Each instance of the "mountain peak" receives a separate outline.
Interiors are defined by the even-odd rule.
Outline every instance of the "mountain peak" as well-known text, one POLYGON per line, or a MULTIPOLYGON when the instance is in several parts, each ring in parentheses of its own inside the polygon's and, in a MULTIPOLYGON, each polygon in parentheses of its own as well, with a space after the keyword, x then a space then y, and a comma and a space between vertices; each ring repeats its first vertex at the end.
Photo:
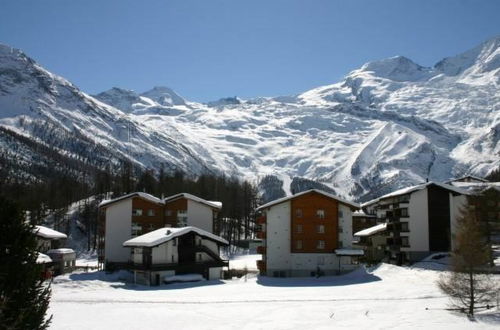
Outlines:
POLYGON ((448 75, 455 76, 474 66, 477 72, 488 72, 500 68, 500 35, 498 35, 465 52, 453 57, 447 57, 440 61, 434 66, 436 70, 438 70, 448 75))
POLYGON ((147 97, 160 104, 166 106, 183 105, 187 104, 186 103, 185 99, 179 95, 169 87, 161 86, 155 86, 150 90, 143 93, 140 95, 147 97))
POLYGON ((363 65, 357 72, 372 72, 374 76, 385 78, 396 81, 416 81, 428 76, 430 69, 418 65, 408 58, 403 56, 396 56, 376 61, 369 62, 363 65))

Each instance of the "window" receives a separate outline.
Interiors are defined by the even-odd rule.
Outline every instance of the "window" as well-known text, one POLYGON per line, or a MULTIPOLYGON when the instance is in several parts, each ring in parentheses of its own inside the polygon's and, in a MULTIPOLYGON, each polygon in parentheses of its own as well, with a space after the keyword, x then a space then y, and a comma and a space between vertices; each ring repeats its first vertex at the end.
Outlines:
POLYGON ((409 241, 408 237, 401 237, 401 245, 404 246, 409 246, 409 241))
POLYGON ((338 227, 338 231, 339 233, 343 233, 343 229, 342 226, 339 225, 338 227))
POLYGON ((132 223, 131 230, 131 236, 133 237, 138 236, 142 234, 142 226, 136 223, 132 223))
POLYGON ((408 232, 409 230, 409 226, 408 222, 401 222, 401 231, 404 232, 408 232))
POLYGON ((165 216, 172 216, 172 210, 165 210, 165 216))
POLYGON ((340 239, 338 243, 338 248, 342 248, 343 247, 343 243, 340 239))
POLYGON ((323 234, 324 232, 325 234, 325 226, 323 225, 317 225, 316 228, 317 233, 323 234))
POLYGON ((297 218, 302 218, 303 215, 302 210, 303 209, 296 209, 296 212, 295 213, 297 218))
POLYGON ((179 226, 187 226, 187 211, 185 210, 178 210, 177 213, 177 221, 179 226))
POLYGON ((325 215, 325 213, 323 209, 318 209, 316 212, 318 218, 320 219, 324 219, 325 215))
POLYGON ((303 231, 303 226, 301 224, 297 224, 299 225, 296 225, 296 232, 298 233, 302 233, 303 231))
POLYGON ((343 211, 341 210, 338 211, 338 216, 339 218, 343 218, 343 211))
POLYGON ((132 215, 135 216, 142 216, 142 209, 133 209, 132 211, 132 215))
POLYGON ((175 256, 173 255, 172 254, 171 259, 172 263, 175 263, 175 256))
POLYGON ((325 249, 325 241, 323 240, 318 240, 317 243, 316 248, 319 249, 325 249))
POLYGON ((408 210, 407 208, 403 208, 401 209, 400 210, 400 215, 403 217, 408 217, 408 210))
POLYGON ((300 249, 298 250, 302 249, 303 245, 302 244, 302 240, 297 240, 296 242, 295 240, 295 245, 296 249, 300 249))
POLYGON ((149 209, 147 213, 148 216, 155 216, 155 211, 153 209, 149 209))

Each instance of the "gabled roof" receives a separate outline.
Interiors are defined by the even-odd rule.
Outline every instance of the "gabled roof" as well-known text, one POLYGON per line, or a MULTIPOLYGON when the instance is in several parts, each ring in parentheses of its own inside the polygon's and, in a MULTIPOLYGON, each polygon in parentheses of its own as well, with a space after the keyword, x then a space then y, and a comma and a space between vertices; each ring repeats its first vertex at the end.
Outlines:
POLYGON ((489 182, 489 181, 483 178, 478 177, 470 175, 468 175, 458 178, 452 179, 446 182, 446 183, 461 182, 461 180, 467 179, 467 178, 475 180, 481 182, 489 182))
POLYGON ((220 210, 222 207, 222 203, 217 201, 209 201, 188 193, 180 193, 175 195, 167 197, 168 198, 163 199, 163 202, 166 203, 182 198, 185 198, 196 202, 201 203, 213 208, 220 210))
POLYGON ((354 236, 370 236, 377 233, 385 231, 387 227, 387 223, 383 223, 376 225, 357 232, 352 235, 354 236))
POLYGON ((477 194, 490 189, 494 189, 498 191, 500 191, 500 182, 465 182, 457 181, 450 183, 454 186, 467 191, 472 194, 477 194))
POLYGON ((289 196, 274 200, 258 207, 257 210, 263 209, 272 206, 282 203, 295 198, 309 193, 314 192, 318 193, 322 195, 338 201, 343 204, 345 204, 354 208, 359 209, 360 205, 357 203, 348 201, 332 194, 323 191, 318 189, 311 189, 306 191, 305 191, 289 196))
POLYGON ((33 230, 33 233, 40 237, 48 239, 66 239, 67 235, 47 227, 43 226, 36 225, 33 230))
POLYGON ((427 188, 428 186, 433 185, 437 186, 452 192, 456 194, 465 195, 469 195, 466 191, 458 188, 451 185, 431 181, 426 183, 405 188, 400 189, 375 199, 369 201, 362 204, 361 207, 365 207, 378 202, 385 199, 398 196, 412 193, 416 191, 422 190, 427 188))
POLYGON ((99 205, 99 207, 107 206, 114 203, 131 198, 135 197, 139 197, 157 204, 163 204, 162 200, 152 195, 142 192, 133 192, 135 193, 130 193, 111 200, 103 200, 99 205))
POLYGON ((193 232, 203 237, 220 243, 226 245, 230 244, 224 239, 218 236, 206 231, 196 227, 190 226, 186 227, 176 228, 161 228, 156 230, 131 239, 124 242, 122 246, 129 247, 154 247, 164 243, 173 239, 174 238, 184 235, 188 233, 193 232))

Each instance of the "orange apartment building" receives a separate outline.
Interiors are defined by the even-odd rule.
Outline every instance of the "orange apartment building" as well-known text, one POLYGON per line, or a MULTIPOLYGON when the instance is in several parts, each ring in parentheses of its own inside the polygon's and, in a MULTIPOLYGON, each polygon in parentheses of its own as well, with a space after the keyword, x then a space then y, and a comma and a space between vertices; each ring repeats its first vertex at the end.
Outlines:
POLYGON ((290 276, 332 275, 349 271, 357 267, 356 262, 357 256, 362 255, 362 250, 352 248, 352 213, 360 207, 357 203, 344 200, 338 197, 320 190, 313 189, 270 202, 259 207, 262 216, 257 219, 257 223, 260 227, 257 237, 263 240, 263 245, 256 250, 263 255, 262 260, 258 262, 258 267, 262 275, 281 277, 290 276))

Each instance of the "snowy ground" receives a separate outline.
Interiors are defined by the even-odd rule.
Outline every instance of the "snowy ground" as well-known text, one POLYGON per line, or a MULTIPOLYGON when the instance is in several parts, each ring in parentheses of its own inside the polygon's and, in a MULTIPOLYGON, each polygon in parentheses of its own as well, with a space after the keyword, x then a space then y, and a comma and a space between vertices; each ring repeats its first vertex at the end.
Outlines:
POLYGON ((365 329, 414 328, 445 329, 491 329, 500 327, 500 311, 493 311, 479 315, 474 323, 465 317, 445 310, 448 300, 438 290, 435 283, 442 271, 429 270, 439 268, 440 264, 422 263, 417 267, 409 268, 383 264, 368 272, 362 269, 340 277, 306 278, 284 278, 250 277, 246 280, 216 281, 171 284, 153 288, 123 283, 123 279, 128 276, 125 272, 108 275, 98 272, 65 275, 55 279, 50 311, 54 316, 51 329, 234 329, 329 329, 336 327, 365 329))
POLYGON ((231 269, 235 269, 242 270, 246 268, 249 271, 257 271, 257 266, 256 264, 257 260, 261 260, 262 256, 258 254, 243 254, 239 255, 235 255, 230 258, 229 266, 231 269))

